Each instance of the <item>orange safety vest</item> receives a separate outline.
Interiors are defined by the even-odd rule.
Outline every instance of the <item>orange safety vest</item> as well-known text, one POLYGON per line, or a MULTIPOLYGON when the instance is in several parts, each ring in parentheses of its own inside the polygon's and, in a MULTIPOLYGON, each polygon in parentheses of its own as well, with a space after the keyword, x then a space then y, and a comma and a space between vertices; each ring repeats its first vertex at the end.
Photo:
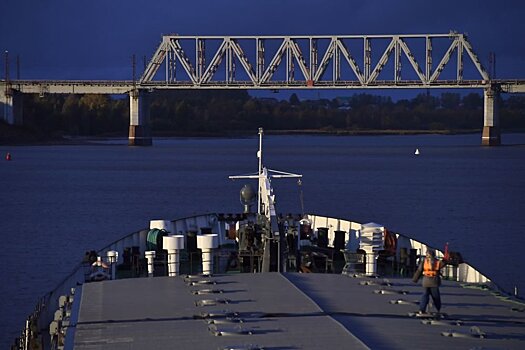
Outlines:
POLYGON ((430 259, 425 259, 424 262, 423 271, 423 275, 427 277, 436 277, 438 274, 440 267, 440 261, 436 259, 435 261, 434 259, 434 265, 432 264, 430 259))

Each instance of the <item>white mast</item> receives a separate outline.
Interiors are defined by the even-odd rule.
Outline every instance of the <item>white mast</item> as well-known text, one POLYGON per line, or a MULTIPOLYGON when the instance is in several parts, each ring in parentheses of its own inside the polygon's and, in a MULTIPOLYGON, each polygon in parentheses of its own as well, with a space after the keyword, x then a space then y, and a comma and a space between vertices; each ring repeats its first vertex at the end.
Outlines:
POLYGON ((259 149, 257 153, 258 161, 259 161, 258 166, 258 205, 257 210, 258 214, 262 214, 261 209, 261 195, 263 183, 263 179, 262 158, 262 141, 263 129, 261 126, 259 129, 259 149))
MULTIPOLYGON (((263 128, 259 128, 259 148, 257 155, 259 163, 258 173, 254 175, 249 175, 229 176, 230 179, 258 179, 258 216, 264 216, 268 219, 269 227, 269 232, 263 236, 264 245, 264 249, 261 268, 261 272, 269 272, 272 258, 269 242, 277 237, 282 244, 284 237, 279 235, 279 229, 277 216, 275 208, 275 197, 271 183, 270 178, 301 178, 302 175, 273 170, 263 167, 262 160, 262 142, 263 128)), ((282 270, 281 262, 282 247, 277 256, 278 267, 277 272, 282 270)))
POLYGON ((270 178, 301 178, 302 175, 268 169, 262 165, 262 144, 263 128, 259 128, 259 148, 257 155, 259 162, 259 167, 257 175, 249 175, 229 176, 230 179, 258 179, 258 214, 266 216, 271 222, 271 217, 276 214, 274 205, 275 201, 275 197, 273 193, 273 189, 271 185, 270 178))

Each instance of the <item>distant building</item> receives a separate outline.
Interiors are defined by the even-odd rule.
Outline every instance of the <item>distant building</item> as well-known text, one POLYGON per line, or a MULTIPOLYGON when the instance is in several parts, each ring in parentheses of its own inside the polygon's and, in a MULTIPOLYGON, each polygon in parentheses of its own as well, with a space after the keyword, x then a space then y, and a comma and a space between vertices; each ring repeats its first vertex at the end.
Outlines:
POLYGON ((351 97, 343 96, 345 97, 339 96, 334 99, 336 100, 339 107, 337 108, 340 110, 351 110, 352 108, 350 104, 351 97))
POLYGON ((351 97, 347 96, 339 96, 335 98, 339 105, 340 106, 345 106, 343 105, 350 106, 350 103, 351 97))

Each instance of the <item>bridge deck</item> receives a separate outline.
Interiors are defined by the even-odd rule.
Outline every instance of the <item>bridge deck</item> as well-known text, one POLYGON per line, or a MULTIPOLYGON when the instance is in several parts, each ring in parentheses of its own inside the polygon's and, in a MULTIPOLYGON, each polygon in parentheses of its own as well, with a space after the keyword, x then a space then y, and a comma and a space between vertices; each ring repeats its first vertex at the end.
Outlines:
MULTIPOLYGON (((496 84, 501 87, 502 92, 513 93, 525 93, 525 80, 515 79, 500 79, 491 81, 477 80, 464 80, 460 81, 450 80, 442 80, 426 84, 418 80, 386 81, 379 80, 363 86, 359 81, 346 80, 334 81, 321 81, 309 86, 306 81, 274 81, 266 83, 255 84, 251 81, 216 81, 200 84, 196 84, 190 81, 158 82, 135 82, 128 80, 119 81, 109 80, 10 80, 8 84, 9 88, 22 93, 41 94, 127 94, 136 89, 143 90, 188 89, 267 89, 271 90, 282 89, 458 89, 465 88, 484 89, 496 84)), ((6 91, 6 80, 0 80, 0 91, 6 91)))
POLYGON ((442 325, 425 325, 418 319, 408 317, 408 312, 418 310, 415 304, 393 304, 389 301, 402 298, 410 302, 418 299, 422 288, 407 279, 392 279, 393 285, 388 287, 377 285, 360 285, 366 280, 331 274, 270 274, 236 274, 213 277, 216 285, 188 286, 182 278, 163 277, 120 280, 85 284, 82 288, 79 313, 72 342, 75 349, 169 348, 216 349, 224 347, 255 345, 269 349, 372 348, 405 349, 410 348, 440 349, 445 348, 491 348, 522 349, 525 345, 525 315, 516 305, 497 298, 488 291, 466 288, 455 282, 445 282, 441 289, 444 304, 443 311, 449 315, 442 325), (226 310, 237 313, 244 323, 210 325, 198 316, 206 312, 226 310), (227 299, 228 303, 211 306, 197 306, 196 302, 204 299, 227 299), (195 295, 190 292, 204 288, 222 289, 223 294, 195 295), (483 339, 467 336, 472 326, 478 327, 487 334, 483 339), (467 335, 464 337, 445 337, 440 334, 449 331, 467 335), (381 289, 394 294, 379 294, 374 292, 381 289), (223 336, 216 336, 219 331, 224 331, 223 336), (406 295, 396 294, 406 290, 406 295))

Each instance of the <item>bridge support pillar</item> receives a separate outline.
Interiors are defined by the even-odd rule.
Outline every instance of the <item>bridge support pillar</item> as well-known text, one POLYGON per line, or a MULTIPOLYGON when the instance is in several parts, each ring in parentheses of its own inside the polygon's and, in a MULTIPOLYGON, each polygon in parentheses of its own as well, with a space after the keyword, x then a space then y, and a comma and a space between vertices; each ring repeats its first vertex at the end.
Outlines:
POLYGON ((23 125, 23 94, 20 92, 7 87, 8 88, 2 88, 0 92, 0 114, 2 115, 2 119, 9 125, 23 125))
POLYGON ((496 146, 501 144, 501 138, 499 122, 499 110, 498 106, 499 92, 496 87, 492 86, 484 90, 484 123, 482 135, 482 145, 487 146, 496 146))
POLYGON ((146 93, 135 89, 130 92, 130 125, 129 130, 128 145, 133 146, 148 146, 152 145, 152 140, 150 132, 149 117, 149 109, 147 105, 147 97, 146 93))

